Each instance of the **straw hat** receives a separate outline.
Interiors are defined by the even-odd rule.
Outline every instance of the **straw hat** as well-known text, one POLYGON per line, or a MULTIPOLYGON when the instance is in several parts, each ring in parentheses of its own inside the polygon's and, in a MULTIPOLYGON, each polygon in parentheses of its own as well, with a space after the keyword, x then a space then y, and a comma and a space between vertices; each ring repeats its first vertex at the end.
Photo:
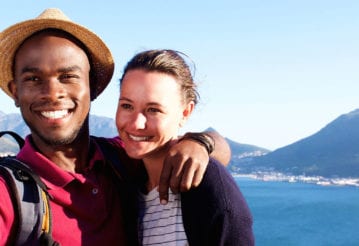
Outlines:
POLYGON ((96 34, 84 27, 71 21, 61 10, 53 8, 48 8, 36 18, 21 22, 11 26, 0 33, 0 88, 11 97, 13 97, 8 88, 8 84, 13 78, 12 67, 15 53, 24 40, 36 32, 49 28, 56 28, 68 32, 81 41, 87 48, 91 56, 91 68, 94 72, 96 84, 91 86, 91 90, 95 90, 94 97, 95 98, 106 88, 112 77, 114 69, 114 62, 111 52, 105 44, 96 34))

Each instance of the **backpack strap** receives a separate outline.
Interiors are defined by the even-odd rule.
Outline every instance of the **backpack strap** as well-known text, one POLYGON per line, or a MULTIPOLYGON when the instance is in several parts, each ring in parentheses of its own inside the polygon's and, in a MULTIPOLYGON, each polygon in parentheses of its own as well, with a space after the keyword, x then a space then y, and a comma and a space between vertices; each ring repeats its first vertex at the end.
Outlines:
POLYGON ((16 140, 18 144, 20 149, 23 147, 25 142, 24 139, 15 132, 11 131, 0 131, 0 137, 1 137, 6 134, 10 135, 11 136, 16 140))
MULTIPOLYGON (((16 237, 16 245, 50 245, 54 246, 59 245, 52 237, 52 221, 50 203, 49 203, 51 196, 48 192, 45 184, 41 181, 40 177, 36 174, 24 163, 18 160, 14 156, 0 157, 0 173, 4 178, 9 187, 12 192, 10 195, 12 199, 14 210, 17 216, 18 231, 16 237)), ((13 137, 18 144, 20 149, 24 146, 25 142, 23 138, 13 131, 0 131, 0 137, 7 134, 13 137)))
POLYGON ((49 204, 49 198, 51 197, 47 191, 46 185, 40 179, 27 165, 12 157, 5 157, 0 159, 0 173, 5 179, 9 187, 12 192, 11 196, 13 201, 15 214, 17 212, 18 222, 18 231, 16 239, 16 245, 26 245, 40 242, 40 245, 58 245, 52 240, 51 233, 51 212, 49 204))

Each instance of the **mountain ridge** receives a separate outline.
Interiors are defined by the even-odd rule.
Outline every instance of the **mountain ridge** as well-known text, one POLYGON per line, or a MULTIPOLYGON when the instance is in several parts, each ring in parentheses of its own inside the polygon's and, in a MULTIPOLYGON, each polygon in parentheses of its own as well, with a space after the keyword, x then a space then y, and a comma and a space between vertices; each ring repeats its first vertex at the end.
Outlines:
MULTIPOLYGON (((90 132, 91 135, 106 137, 112 137, 117 136, 117 131, 115 123, 113 119, 108 117, 99 116, 90 114, 89 118, 90 132)), ((6 114, 0 111, 0 131, 13 131, 20 135, 21 137, 25 138, 30 132, 21 115, 16 113, 6 114)), ((4 137, 0 138, 0 153, 18 153, 18 146, 16 142, 9 136, 5 135, 4 137)))
POLYGON ((257 171, 270 171, 281 172, 287 174, 313 176, 317 175, 325 177, 359 177, 359 108, 346 114, 341 115, 314 134, 291 144, 278 149, 265 155, 248 159, 242 159, 233 164, 236 168, 242 172, 249 173, 257 171))
MULTIPOLYGON (((309 175, 307 176, 319 175, 325 177, 359 177, 359 108, 346 114, 342 114, 317 132, 309 136, 299 140, 291 144, 272 151, 254 145, 239 143, 227 138, 229 144, 232 152, 231 160, 228 169, 233 173, 250 174, 250 173, 271 171, 294 175, 309 175)), ((93 115, 90 115, 90 133, 97 136, 112 137, 117 136, 117 131, 114 120, 111 118, 93 115)), ((16 132, 24 138, 30 132, 20 114, 5 114, 0 111, 0 131, 7 130, 11 130, 16 132)), ((0 152, 17 151, 17 145, 5 138, 0 138, 0 152)), ((216 130, 211 127, 206 130, 216 130)))

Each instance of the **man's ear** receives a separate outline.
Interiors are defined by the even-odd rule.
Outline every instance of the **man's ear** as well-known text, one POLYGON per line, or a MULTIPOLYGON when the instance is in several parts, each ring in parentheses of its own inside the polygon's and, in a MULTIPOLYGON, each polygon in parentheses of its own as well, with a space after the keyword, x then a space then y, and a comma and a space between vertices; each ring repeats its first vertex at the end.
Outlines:
POLYGON ((184 109, 182 113, 182 117, 180 121, 180 127, 182 127, 186 122, 192 113, 194 109, 195 105, 193 101, 192 101, 188 103, 184 109))
POLYGON ((16 84, 14 80, 11 80, 8 84, 8 86, 7 84, 9 90, 11 93, 15 103, 16 108, 17 107, 19 107, 19 102, 17 92, 17 88, 16 84))

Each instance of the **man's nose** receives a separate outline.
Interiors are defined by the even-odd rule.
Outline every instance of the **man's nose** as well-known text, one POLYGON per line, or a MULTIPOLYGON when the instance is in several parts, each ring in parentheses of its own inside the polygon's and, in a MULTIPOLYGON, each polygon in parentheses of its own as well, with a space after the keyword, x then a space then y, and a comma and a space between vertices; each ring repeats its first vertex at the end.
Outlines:
POLYGON ((48 99, 55 100, 56 100, 60 98, 64 97, 64 96, 66 92, 64 88, 64 86, 61 82, 54 78, 51 78, 43 82, 42 91, 43 98, 44 97, 48 99))

